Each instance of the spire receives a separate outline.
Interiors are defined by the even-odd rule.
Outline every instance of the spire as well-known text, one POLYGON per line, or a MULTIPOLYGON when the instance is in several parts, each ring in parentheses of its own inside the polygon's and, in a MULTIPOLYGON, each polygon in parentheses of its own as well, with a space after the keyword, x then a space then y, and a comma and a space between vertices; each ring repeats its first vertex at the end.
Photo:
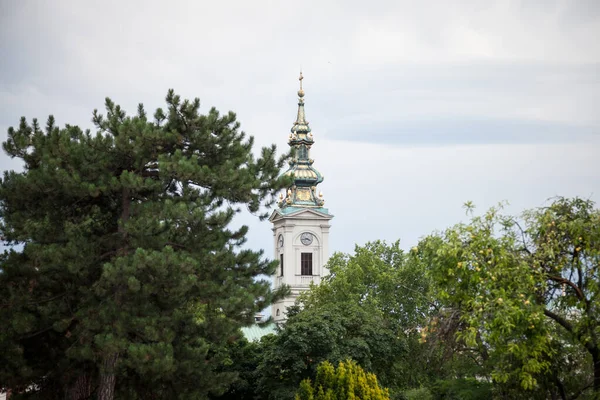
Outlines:
POLYGON ((302 82, 304 78, 302 72, 300 72, 299 80, 300 86, 298 93, 298 107, 297 118, 291 130, 292 134, 305 133, 310 133, 310 128, 306 120, 304 106, 304 97, 305 93, 302 87, 302 82))
POLYGON ((297 117, 291 129, 288 143, 295 151, 295 156, 290 162, 290 167, 284 174, 294 176, 294 183, 292 187, 288 188, 285 195, 280 195, 280 200, 279 204, 282 209, 290 207, 320 208, 323 213, 328 211, 322 208, 324 202, 322 193, 317 193, 317 185, 322 182, 324 178, 319 171, 312 166, 314 160, 309 158, 310 149, 314 143, 313 135, 305 116, 304 101, 305 93, 302 86, 304 77, 300 71, 299 81, 300 87, 298 94, 298 108, 297 117))

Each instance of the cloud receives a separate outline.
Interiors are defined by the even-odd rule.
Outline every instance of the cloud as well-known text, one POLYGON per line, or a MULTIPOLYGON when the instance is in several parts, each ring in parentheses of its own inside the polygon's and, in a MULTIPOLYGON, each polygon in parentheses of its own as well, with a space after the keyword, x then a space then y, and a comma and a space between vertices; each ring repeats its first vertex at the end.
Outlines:
MULTIPOLYGON (((295 116, 298 69, 304 69, 307 114, 317 141, 313 153, 318 168, 328 177, 322 186, 333 214, 332 249, 351 250, 352 243, 379 238, 414 240, 421 235, 462 218, 461 202, 472 199, 483 208, 506 198, 515 204, 515 210, 536 206, 552 195, 599 196, 598 166, 600 115, 597 111, 600 100, 600 2, 593 0, 521 1, 517 0, 463 1, 324 1, 282 2, 278 1, 166 2, 155 0, 119 2, 115 0, 43 2, 24 0, 0 3, 0 140, 5 138, 6 127, 17 124, 21 114, 43 120, 53 113, 59 122, 91 127, 91 111, 102 106, 107 95, 132 113, 142 101, 148 111, 163 105, 167 88, 173 88, 185 98, 201 97, 203 111, 214 105, 222 111, 235 110, 246 132, 255 136, 258 145, 274 143, 287 150, 286 139, 295 116)), ((271 247, 269 225, 241 217, 254 227, 248 246, 271 247)), ((0 162, 4 169, 15 166, 2 154, 0 162)))
POLYGON ((596 137, 600 137, 600 128, 574 125, 523 120, 502 119, 496 120, 462 118, 458 119, 408 120, 350 123, 337 127, 330 136, 333 139, 363 142, 391 144, 400 146, 407 145, 425 145, 436 146, 466 144, 505 144, 560 143, 587 142, 596 137))
MULTIPOLYGON (((424 146, 389 146, 384 144, 318 140, 312 153, 315 159, 315 167, 325 174, 325 181, 319 186, 324 193, 326 205, 333 215, 330 246, 335 251, 352 252, 355 243, 360 244, 379 239, 391 241, 401 239, 404 248, 409 248, 417 243, 419 239, 435 230, 441 230, 466 219, 462 204, 467 201, 473 201, 479 213, 506 200, 511 203, 505 211, 514 215, 520 214, 523 210, 544 205, 548 199, 558 196, 579 196, 600 202, 600 161, 597 156, 600 149, 600 138, 583 147, 577 144, 474 144, 436 147, 424 146)), ((272 237, 271 227, 246 215, 237 222, 249 224, 251 234, 248 245, 253 248, 266 248, 269 255, 272 237)))
POLYGON ((585 148, 575 144, 474 144, 432 148, 428 146, 401 147, 362 143, 331 141, 319 141, 319 150, 314 152, 315 166, 327 176, 322 186, 329 209, 336 216, 332 223, 332 247, 350 252, 354 242, 363 243, 369 240, 383 239, 392 240, 402 238, 405 247, 414 245, 419 238, 437 229, 443 229, 465 219, 462 203, 469 200, 475 203, 479 212, 507 199, 511 204, 507 212, 518 214, 524 209, 543 205, 548 198, 556 196, 579 196, 600 200, 600 161, 597 156, 600 146, 600 138, 585 148))

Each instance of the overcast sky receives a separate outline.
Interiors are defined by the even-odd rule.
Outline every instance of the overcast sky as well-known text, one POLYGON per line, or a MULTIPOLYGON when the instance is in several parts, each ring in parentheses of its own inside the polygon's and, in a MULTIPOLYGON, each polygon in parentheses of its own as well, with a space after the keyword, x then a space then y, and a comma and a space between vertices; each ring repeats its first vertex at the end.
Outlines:
MULTIPOLYGON (((141 101, 149 111, 164 104, 163 98, 170 87, 186 98, 200 97, 204 112, 212 106, 236 112, 244 130, 255 137, 259 146, 274 143, 283 150, 297 111, 298 70, 303 69, 307 116, 316 140, 312 153, 317 168, 326 176, 320 188, 332 215, 331 251, 352 251, 355 244, 378 239, 401 240, 405 249, 415 244, 420 237, 464 219, 463 202, 471 200, 480 212, 506 199, 511 213, 542 205, 552 196, 580 196, 600 202, 600 0, 468 1, 148 1, 56 1, 0 0, 0 140, 5 141, 7 127, 18 124, 19 116, 44 120, 52 113, 60 124, 70 123, 91 129, 91 111, 102 107, 106 95, 133 113, 141 101)), ((251 225, 248 246, 271 251, 272 235, 269 224, 244 215, 238 220, 251 225)), ((2 169, 19 168, 4 153, 0 157, 2 169)))

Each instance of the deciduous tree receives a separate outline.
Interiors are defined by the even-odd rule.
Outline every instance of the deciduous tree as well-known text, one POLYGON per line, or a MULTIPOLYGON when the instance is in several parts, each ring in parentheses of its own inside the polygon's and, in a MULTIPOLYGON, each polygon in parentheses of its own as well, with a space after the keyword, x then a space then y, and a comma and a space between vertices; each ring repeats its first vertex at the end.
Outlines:
POLYGON ((600 213, 589 200, 560 198, 554 200, 549 206, 526 212, 519 218, 501 215, 499 208, 492 209, 482 216, 473 218, 469 224, 460 224, 422 241, 416 253, 431 266, 432 275, 442 289, 441 296, 461 311, 462 326, 459 334, 466 344, 485 352, 493 369, 492 378, 500 383, 518 382, 524 389, 565 399, 575 397, 591 388, 596 396, 600 395, 600 213))
POLYGON ((262 390, 274 399, 291 398, 301 380, 305 378, 314 379, 317 365, 324 360, 334 363, 350 358, 357 361, 365 370, 375 373, 381 382, 397 393, 408 387, 417 387, 427 383, 430 363, 437 367, 437 355, 428 353, 420 341, 419 328, 426 325, 430 316, 435 310, 428 278, 422 264, 407 256, 400 248, 398 242, 390 244, 379 241, 356 247, 354 254, 335 253, 327 263, 331 273, 321 284, 304 293, 299 300, 302 307, 290 311, 288 320, 277 336, 264 347, 264 357, 258 368, 262 390))

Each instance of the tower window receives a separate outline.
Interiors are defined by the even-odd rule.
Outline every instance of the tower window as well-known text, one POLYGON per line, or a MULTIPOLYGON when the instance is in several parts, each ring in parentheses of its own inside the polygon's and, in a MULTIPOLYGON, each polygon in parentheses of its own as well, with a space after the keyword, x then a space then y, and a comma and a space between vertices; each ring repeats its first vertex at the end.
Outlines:
POLYGON ((312 253, 301 253, 301 275, 313 275, 312 268, 312 253))
POLYGON ((308 151, 306 146, 304 145, 299 146, 298 157, 300 159, 307 159, 308 157, 308 151))
POLYGON ((280 276, 284 276, 284 258, 283 254, 280 254, 280 276))

